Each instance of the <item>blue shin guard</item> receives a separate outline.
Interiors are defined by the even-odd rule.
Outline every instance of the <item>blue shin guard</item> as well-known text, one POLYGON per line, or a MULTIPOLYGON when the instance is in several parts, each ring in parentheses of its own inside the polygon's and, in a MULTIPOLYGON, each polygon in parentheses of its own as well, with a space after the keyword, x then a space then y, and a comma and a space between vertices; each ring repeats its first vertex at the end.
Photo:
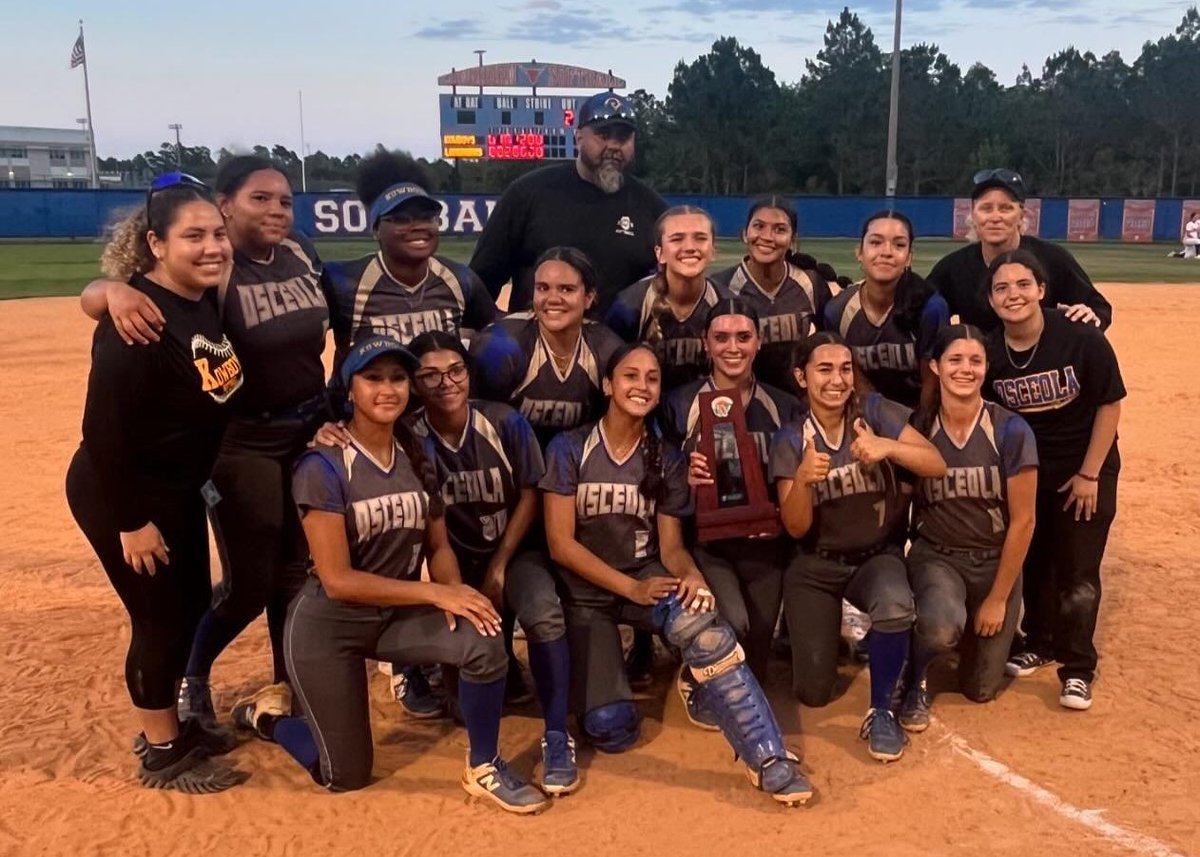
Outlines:
POLYGON ((703 704, 716 718, 722 732, 737 756, 745 763, 752 783, 778 801, 791 805, 804 803, 812 796, 812 788, 802 773, 797 759, 786 747, 781 730, 761 686, 744 660, 744 654, 731 627, 714 612, 688 614, 674 595, 656 604, 655 618, 668 641, 680 649, 685 663, 700 683, 703 704))

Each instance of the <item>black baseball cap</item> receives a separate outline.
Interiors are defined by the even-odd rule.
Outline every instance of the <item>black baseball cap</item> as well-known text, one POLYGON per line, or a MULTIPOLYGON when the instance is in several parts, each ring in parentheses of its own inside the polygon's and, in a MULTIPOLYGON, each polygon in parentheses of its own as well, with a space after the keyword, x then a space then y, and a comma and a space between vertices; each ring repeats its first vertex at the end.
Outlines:
POLYGON ((1023 203, 1026 199, 1026 192, 1023 180, 1020 174, 1013 170, 1005 168, 995 168, 977 172, 972 179, 974 184, 971 199, 975 200, 989 189, 998 188, 1008 191, 1017 202, 1023 203))
POLYGON ((577 128, 582 128, 591 126, 602 127, 617 125, 624 125, 636 130, 636 114, 632 103, 626 98, 611 91, 605 91, 594 95, 586 99, 578 110, 577 128))
POLYGON ((409 374, 413 374, 420 367, 420 361, 405 347, 397 340, 390 336, 374 335, 363 339, 354 344, 346 355, 341 367, 341 379, 344 386, 349 389, 352 376, 361 372, 377 359, 389 354, 396 355, 409 374))

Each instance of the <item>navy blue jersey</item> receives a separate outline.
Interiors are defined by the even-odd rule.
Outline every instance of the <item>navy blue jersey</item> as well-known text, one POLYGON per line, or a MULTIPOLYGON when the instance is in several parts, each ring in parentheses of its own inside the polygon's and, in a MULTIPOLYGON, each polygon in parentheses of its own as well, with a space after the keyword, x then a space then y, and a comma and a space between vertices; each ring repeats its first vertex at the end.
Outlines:
POLYGON ((335 374, 347 349, 362 337, 374 334, 392 336, 405 345, 422 333, 436 330, 460 337, 463 329, 479 330, 492 322, 496 313, 494 302, 476 275, 466 265, 436 256, 429 258, 427 275, 420 283, 411 286, 398 282, 387 272, 381 252, 352 261, 327 263, 333 302, 330 308, 336 348, 335 374))
POLYGON ((473 400, 469 406, 469 415, 461 437, 451 439, 440 436, 424 417, 414 425, 414 432, 425 439, 425 454, 435 463, 446 506, 446 522, 450 539, 459 558, 474 562, 487 561, 496 550, 523 489, 536 487, 545 472, 542 454, 529 422, 510 407, 501 403, 473 400))
POLYGON ((1006 494, 1007 480, 1025 469, 1038 467, 1037 449, 1032 430, 1024 419, 991 402, 983 404, 975 425, 965 444, 960 448, 936 418, 927 436, 947 463, 946 475, 936 478, 919 478, 916 492, 916 533, 940 546, 966 550, 998 549, 1003 545, 1008 528, 1009 512, 1006 494))
POLYGON ((546 473, 540 484, 541 489, 550 493, 574 497, 576 504, 576 539, 604 562, 620 571, 634 571, 659 557, 656 513, 684 519, 691 514, 691 494, 687 479, 685 458, 676 446, 663 442, 662 449, 665 486, 665 498, 660 504, 644 496, 638 488, 645 471, 641 446, 635 447, 620 461, 610 453, 600 421, 559 434, 546 451, 546 473))
POLYGON ((322 359, 329 316, 322 264, 309 239, 295 232, 275 247, 268 261, 259 262, 236 251, 229 283, 220 293, 223 327, 234 345, 245 372, 245 385, 233 406, 235 413, 256 415, 292 408, 321 394, 325 386, 325 371, 322 359))
POLYGON ((302 517, 312 509, 343 515, 352 569, 395 579, 419 580, 424 551, 424 542, 428 509, 428 497, 399 444, 394 443, 391 466, 386 468, 353 440, 348 448, 318 445, 302 454, 295 465, 292 484, 294 500, 302 517))
POLYGON ((756 377, 784 391, 796 390, 796 385, 792 373, 792 356, 796 343, 824 326, 824 308, 832 297, 826 280, 814 271, 808 271, 787 263, 784 279, 772 289, 765 288, 752 277, 745 258, 740 264, 714 275, 713 282, 729 296, 743 300, 753 307, 759 316, 761 347, 754 365, 756 377))
POLYGON ((916 334, 907 332, 897 324, 893 308, 878 326, 871 322, 862 308, 859 283, 847 288, 825 306, 825 329, 838 332, 852 349, 856 359, 874 389, 886 397, 912 408, 918 404, 921 387, 921 363, 929 359, 938 330, 949 322, 949 311, 944 299, 935 293, 929 297, 921 313, 916 334))
MULTIPOLYGON (((784 425, 795 421, 800 415, 801 407, 796 397, 767 384, 755 383, 745 410, 746 427, 757 447, 764 475, 774 497, 774 482, 768 478, 768 467, 770 442, 776 432, 784 425)), ((700 394, 715 390, 709 378, 696 381, 677 389, 667 396, 662 405, 662 420, 667 437, 688 452, 696 450, 700 429, 700 394)))
POLYGON ((532 425, 543 449, 558 432, 598 419, 605 407, 602 385, 604 369, 621 342, 611 330, 596 322, 584 322, 572 365, 565 374, 560 372, 532 313, 519 313, 501 319, 476 336, 471 343, 473 362, 472 391, 478 398, 506 403, 518 410, 532 425))
MULTIPOLYGON (((813 523, 804 541, 810 547, 840 553, 855 553, 883 544, 895 530, 908 507, 907 498, 902 494, 895 466, 888 459, 868 468, 851 457, 850 449, 855 437, 851 418, 847 414, 839 444, 834 445, 809 411, 801 420, 783 427, 775 436, 771 448, 770 472, 772 480, 793 479, 802 459, 806 434, 811 434, 818 451, 830 455, 829 472, 824 482, 808 486, 794 485, 792 490, 810 490, 813 506, 813 523)), ((899 438, 911 415, 910 409, 870 392, 862 400, 862 417, 877 435, 895 440, 899 438)))
POLYGON ((685 319, 678 319, 668 306, 655 313, 658 296, 652 285, 657 277, 647 277, 621 291, 607 313, 606 324, 627 343, 642 342, 654 338, 653 346, 661 365, 663 390, 671 390, 706 374, 707 358, 703 345, 705 322, 708 312, 721 298, 720 292, 711 281, 707 283, 699 299, 685 319))

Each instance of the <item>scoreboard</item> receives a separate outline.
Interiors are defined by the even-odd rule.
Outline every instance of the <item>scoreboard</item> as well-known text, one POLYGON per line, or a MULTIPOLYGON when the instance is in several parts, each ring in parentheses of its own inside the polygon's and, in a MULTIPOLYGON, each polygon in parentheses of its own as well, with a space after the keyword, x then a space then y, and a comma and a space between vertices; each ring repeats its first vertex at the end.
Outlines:
POLYGON ((534 160, 575 159, 574 126, 578 100, 573 96, 525 94, 455 94, 439 94, 439 108, 443 158, 493 160, 534 160))

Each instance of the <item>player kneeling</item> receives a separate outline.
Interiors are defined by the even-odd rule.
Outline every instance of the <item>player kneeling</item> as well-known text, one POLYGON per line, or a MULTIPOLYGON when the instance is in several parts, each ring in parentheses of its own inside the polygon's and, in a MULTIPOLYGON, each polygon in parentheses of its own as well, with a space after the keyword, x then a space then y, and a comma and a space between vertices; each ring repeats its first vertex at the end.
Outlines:
POLYGON ((619 349, 608 363, 603 386, 610 405, 600 421, 559 435, 548 447, 546 475, 542 482, 548 543, 563 582, 565 619, 572 658, 572 685, 584 732, 602 752, 620 752, 634 745, 640 734, 640 720, 622 663, 620 624, 659 632, 679 651, 698 683, 697 692, 748 771, 752 784, 789 806, 806 802, 813 793, 796 757, 786 749, 777 721, 728 624, 715 613, 715 600, 683 543, 681 518, 691 512, 685 460, 679 450, 662 444, 648 418, 661 399, 661 366, 651 349, 639 344, 619 349))

